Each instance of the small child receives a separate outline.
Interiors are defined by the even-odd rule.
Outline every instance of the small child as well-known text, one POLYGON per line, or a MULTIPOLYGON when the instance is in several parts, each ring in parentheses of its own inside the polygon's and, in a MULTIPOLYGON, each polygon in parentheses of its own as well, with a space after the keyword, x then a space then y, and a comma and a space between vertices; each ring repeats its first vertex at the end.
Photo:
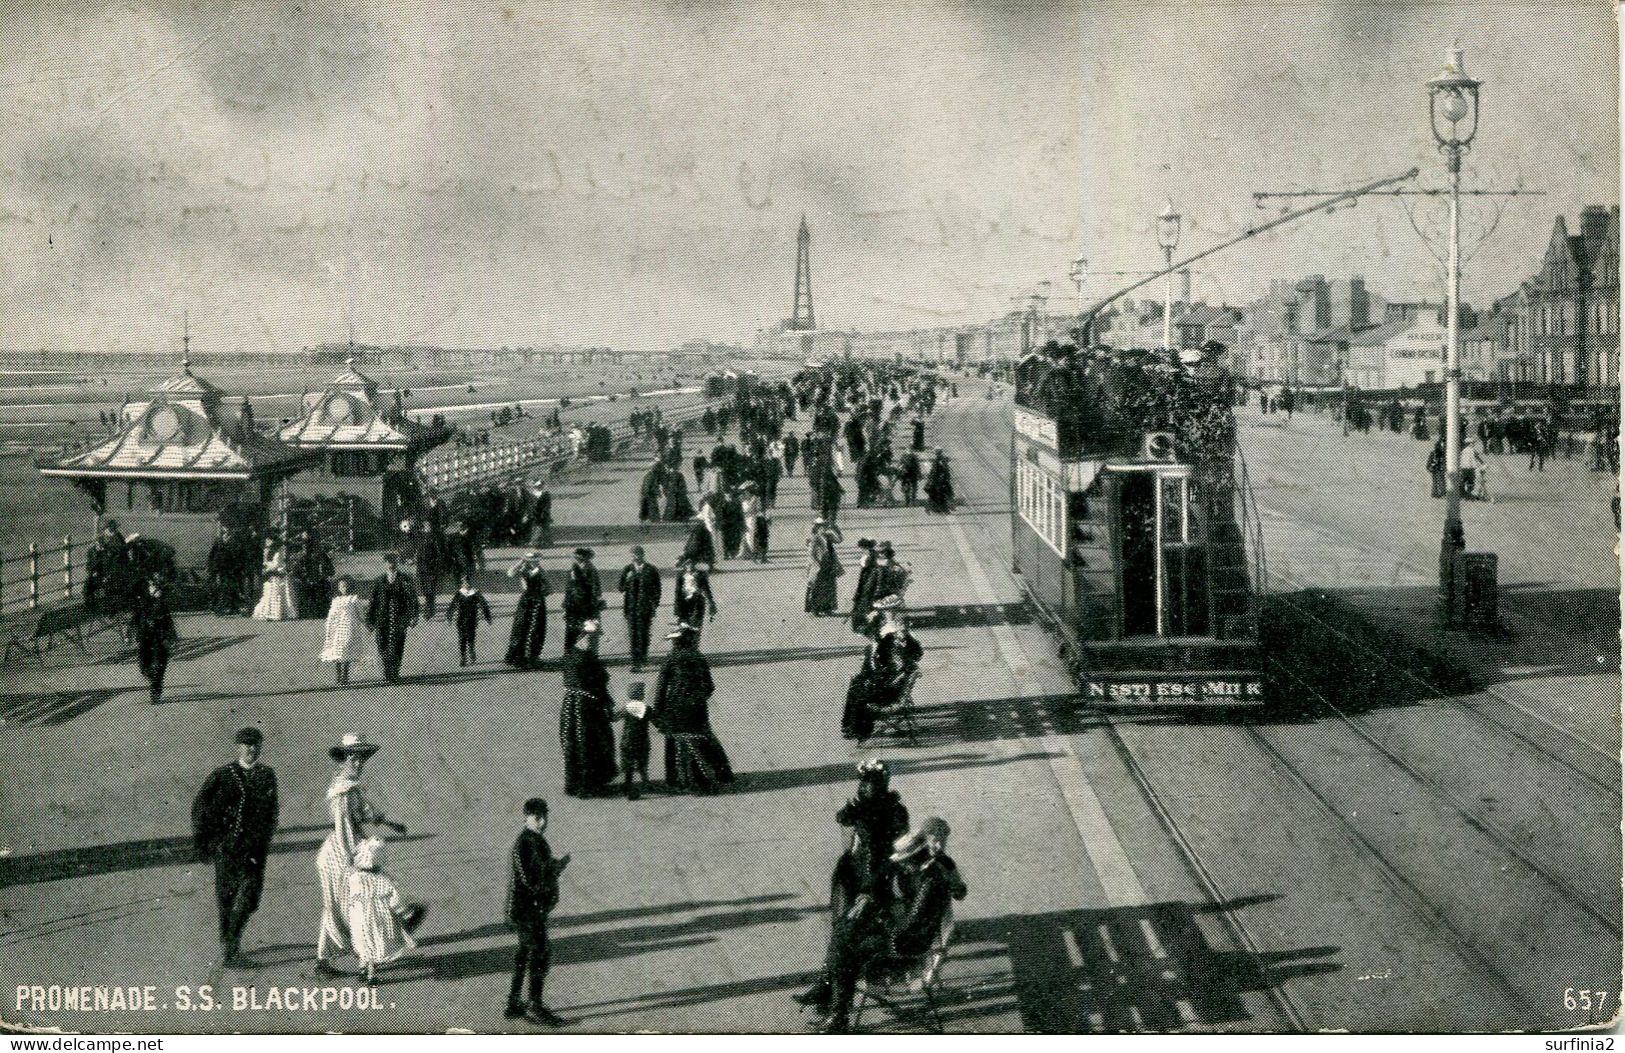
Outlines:
POLYGON ((325 625, 324 644, 320 657, 322 661, 335 663, 335 683, 342 686, 349 682, 350 664, 367 653, 369 638, 365 625, 359 597, 353 590, 353 580, 347 575, 338 577, 335 583, 337 594, 332 598, 325 625))
POLYGON ((348 878, 347 918, 356 955, 363 967, 367 983, 375 985, 377 969, 386 963, 397 959, 407 950, 416 946, 411 934, 421 922, 426 910, 421 904, 405 904, 392 878, 383 871, 386 848, 384 839, 373 835, 358 845, 353 858, 353 869, 348 878))
POLYGON ((619 750, 620 765, 624 774, 625 793, 628 800, 638 801, 640 794, 634 783, 634 769, 640 775, 645 790, 649 784, 648 768, 650 753, 650 742, 648 712, 645 702, 645 684, 640 681, 629 685, 628 698, 621 709, 624 721, 620 737, 619 750))
POLYGON ((447 606, 446 620, 455 624, 459 642, 459 666, 469 666, 477 663, 475 640, 478 621, 482 615, 487 625, 492 623, 491 609, 486 598, 473 586, 471 576, 466 573, 460 577, 460 587, 447 606))

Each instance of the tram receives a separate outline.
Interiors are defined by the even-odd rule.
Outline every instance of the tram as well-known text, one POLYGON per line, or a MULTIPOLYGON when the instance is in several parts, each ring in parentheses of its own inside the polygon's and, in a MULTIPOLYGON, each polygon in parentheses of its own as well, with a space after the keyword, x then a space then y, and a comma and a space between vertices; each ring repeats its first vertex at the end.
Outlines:
POLYGON ((1266 703, 1258 617, 1264 584, 1258 519, 1235 438, 1233 379, 1217 364, 1218 344, 1182 363, 1154 352, 1087 350, 1051 343, 1016 366, 1010 482, 1014 567, 1028 593, 1060 633, 1084 702, 1104 706, 1251 707, 1266 703))

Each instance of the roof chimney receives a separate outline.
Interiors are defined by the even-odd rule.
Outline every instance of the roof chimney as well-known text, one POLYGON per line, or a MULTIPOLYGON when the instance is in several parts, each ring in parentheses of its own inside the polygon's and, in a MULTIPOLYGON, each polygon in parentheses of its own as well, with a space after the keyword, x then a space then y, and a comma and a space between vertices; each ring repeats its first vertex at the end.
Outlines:
POLYGON ((1602 239, 1606 235, 1609 219, 1609 209, 1603 206, 1588 206, 1581 210, 1580 219, 1580 232, 1585 241, 1590 242, 1602 239))

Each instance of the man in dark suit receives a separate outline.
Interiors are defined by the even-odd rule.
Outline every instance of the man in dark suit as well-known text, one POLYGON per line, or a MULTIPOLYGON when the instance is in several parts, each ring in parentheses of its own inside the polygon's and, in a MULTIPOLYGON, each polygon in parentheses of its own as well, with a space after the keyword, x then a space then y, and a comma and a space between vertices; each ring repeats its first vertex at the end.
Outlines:
POLYGON ((627 623, 632 672, 639 672, 648 656, 651 624, 659 606, 662 594, 662 581, 658 569, 646 562, 644 549, 640 546, 633 546, 630 551, 633 560, 623 570, 618 587, 624 598, 624 615, 627 623))
POLYGON ((562 611, 565 623, 563 647, 566 654, 572 649, 581 632, 581 627, 586 621, 597 619, 605 606, 602 596, 601 579, 592 561, 594 554, 591 548, 576 548, 563 598, 562 611))
POLYGON ((548 807, 542 798, 530 798, 524 804, 524 826, 512 849, 504 919, 519 935, 505 1016, 510 1019, 522 1017, 532 1023, 548 1026, 560 1026, 565 1022, 545 1006, 543 999, 544 984, 550 961, 547 927, 548 915, 559 899, 559 875, 571 858, 567 855, 555 860, 543 835, 547 825, 548 807), (527 973, 529 1003, 522 1002, 520 996, 526 985, 527 973))
POLYGON ((423 598, 424 616, 431 619, 435 617, 438 582, 445 562, 446 540, 444 534, 433 527, 432 523, 424 521, 413 538, 413 556, 416 579, 423 598))
POLYGON ((192 812, 195 845, 200 858, 214 863, 220 938, 224 965, 229 968, 251 968, 255 963, 239 954, 242 933, 248 919, 258 907, 269 848, 278 820, 277 776, 269 766, 258 763, 263 745, 263 733, 249 726, 236 733, 237 760, 213 771, 193 801, 192 812))
POLYGON ((374 631, 386 682, 396 682, 399 678, 407 631, 416 622, 419 610, 415 587, 411 580, 399 572, 397 555, 391 553, 385 556, 386 572, 375 580, 366 616, 367 625, 374 631))

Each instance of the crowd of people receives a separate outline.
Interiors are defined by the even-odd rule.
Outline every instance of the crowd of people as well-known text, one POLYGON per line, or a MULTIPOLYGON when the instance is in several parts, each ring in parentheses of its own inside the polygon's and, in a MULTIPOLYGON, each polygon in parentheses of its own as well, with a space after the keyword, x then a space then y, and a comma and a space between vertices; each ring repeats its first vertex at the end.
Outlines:
MULTIPOLYGON (((715 443, 694 474, 698 510, 670 515, 671 501, 685 497, 682 432, 645 411, 635 427, 657 450, 639 489, 639 520, 687 521, 691 527, 669 588, 641 545, 633 545, 617 578, 632 674, 619 691, 600 653, 610 604, 590 547, 576 547, 561 585, 562 646, 556 661, 543 659, 554 580, 542 561, 551 542, 552 498, 543 482, 459 494, 448 504, 431 490, 401 523, 398 544, 369 583, 335 571, 331 554, 314 534, 264 538, 257 551, 224 526, 209 562, 218 609, 270 620, 327 615, 320 658, 345 686, 355 663, 375 659, 386 683, 402 679, 403 656, 415 630, 441 613, 456 635, 459 667, 479 663, 481 626, 495 626, 491 603, 480 588, 488 543, 521 543, 526 550, 501 572, 518 587, 503 660, 517 670, 555 669, 560 675, 559 735, 563 792, 581 798, 647 794, 655 734, 662 738, 664 793, 714 794, 729 788, 736 774, 710 719, 716 684, 701 644, 706 624, 720 613, 710 579, 727 559, 767 559, 767 521, 781 481, 800 465, 821 483, 840 475, 843 463, 887 465, 896 409, 920 413, 908 436, 909 456, 919 453, 937 389, 887 367, 845 374, 815 373, 750 391, 700 423, 715 443), (637 678, 650 658, 655 621, 669 604, 671 626, 653 685, 637 678), (802 414, 814 422, 803 437, 784 427, 802 414), (439 583, 449 575, 458 587, 445 597, 439 583)), ((908 965, 936 940, 966 889, 946 851, 947 823, 933 818, 913 832, 883 763, 864 763, 857 795, 836 818, 852 837, 831 878, 831 935, 819 982, 804 1001, 825 1011, 821 1030, 844 1031, 857 981, 908 965)), ((385 829, 405 834, 367 795, 362 773, 379 746, 349 733, 330 749, 335 771, 325 795, 330 830, 314 860, 320 892, 320 923, 313 927, 315 971, 325 977, 341 975, 339 961, 351 956, 366 983, 412 947, 426 908, 405 898, 389 873, 385 829)), ((850 602, 841 605, 838 506, 815 518, 808 540, 807 613, 842 617, 867 643, 842 702, 839 733, 861 744, 872 736, 877 719, 909 692, 925 652, 905 614, 911 573, 890 540, 860 538, 850 602)), ((242 950, 243 930, 262 897, 265 859, 278 816, 276 776, 260 759, 265 736, 249 727, 236 736, 237 760, 212 772, 192 807, 199 856, 214 863, 222 959, 231 968, 255 967, 242 950)), ((562 1023, 541 998, 550 959, 546 930, 567 856, 555 859, 546 843, 547 802, 535 797, 523 803, 523 824, 510 854, 505 919, 518 937, 506 1015, 545 1026, 562 1023)), ((130 601, 153 652, 173 643, 175 628, 155 582, 151 597, 130 601)), ((938 511, 951 511, 951 476, 939 449, 942 483, 928 490, 938 511)), ((126 544, 111 523, 107 551, 126 544)), ((860 481, 860 505, 876 492, 860 481)), ((425 646, 425 670, 439 646, 425 646)))

